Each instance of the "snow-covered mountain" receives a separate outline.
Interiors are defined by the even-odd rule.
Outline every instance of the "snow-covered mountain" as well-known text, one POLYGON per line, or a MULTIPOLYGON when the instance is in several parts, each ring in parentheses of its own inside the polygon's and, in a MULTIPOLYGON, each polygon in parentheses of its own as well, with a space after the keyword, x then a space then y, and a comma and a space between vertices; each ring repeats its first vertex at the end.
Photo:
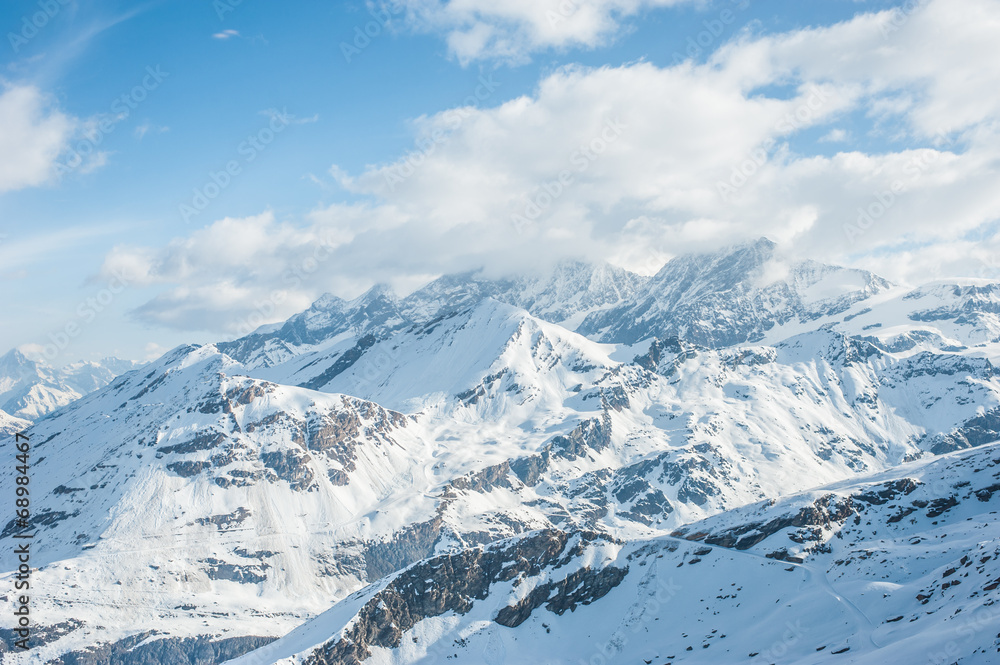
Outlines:
MULTIPOLYGON (((179 348, 52 413, 33 425, 32 505, 37 583, 38 657, 68 662, 187 663, 200 652, 208 663, 236 657, 284 635, 310 635, 294 654, 326 642, 367 613, 368 630, 403 640, 373 662, 430 662, 419 647, 451 633, 434 623, 384 624, 399 599, 364 610, 407 569, 443 585, 435 570, 451 571, 448 589, 416 585, 435 608, 455 601, 478 609, 448 615, 461 643, 467 614, 490 630, 479 650, 487 662, 503 662, 506 632, 552 598, 553 617, 542 629, 564 637, 603 629, 571 618, 624 584, 633 600, 645 598, 635 573, 685 561, 692 525, 743 523, 742 508, 832 483, 859 483, 858 478, 980 453, 978 447, 1000 439, 998 290, 986 281, 898 288, 868 273, 812 263, 782 264, 771 242, 761 241, 708 256, 680 257, 649 279, 609 266, 567 263, 542 276, 495 279, 476 274, 443 277, 402 299, 380 286, 350 302, 326 295, 300 315, 232 342, 179 348), (514 597, 533 607, 513 607, 497 625, 489 614, 514 597), (81 608, 100 608, 100 620, 87 619, 81 608), (485 611, 482 598, 499 599, 485 611)), ((698 583, 713 584, 712 574, 786 579, 784 568, 750 568, 737 557, 698 583)), ((364 652, 335 646, 326 662, 352 662, 364 652)), ((0 549, 6 557, 18 525, 0 522, 0 549)), ((731 625, 749 621, 758 605, 744 602, 731 625)), ((0 493, 12 490, 12 469, 1 470, 0 493)), ((829 632, 830 651, 839 650, 847 632, 829 632)), ((831 594, 807 592, 803 602, 830 603, 831 594)), ((0 652, 11 641, 0 618, 0 652)), ((578 662, 552 653, 551 662, 578 662)))
POLYGON ((793 322, 806 323, 843 313, 856 303, 889 289, 892 285, 872 273, 830 266, 811 261, 790 263, 779 257, 774 243, 765 238, 718 254, 681 256, 670 261, 632 298, 618 306, 591 314, 581 323, 578 332, 607 341, 632 343, 646 338, 676 336, 708 347, 721 347, 764 340, 767 331, 793 322))
POLYGON ((997 605, 1000 600, 1000 553, 995 516, 1000 508, 1000 443, 720 514, 664 537, 624 542, 595 532, 547 530, 426 559, 352 595, 283 638, 233 661, 232 665, 270 663, 399 665, 454 662, 521 663, 670 663, 770 662, 792 663, 996 663, 1000 649, 997 605))
POLYGON ((648 279, 612 265, 565 261, 539 276, 492 279, 480 273, 466 273, 441 277, 403 299, 398 298, 388 285, 377 285, 350 302, 329 294, 324 295, 306 311, 293 317, 281 326, 268 326, 236 341, 218 345, 222 351, 249 366, 268 366, 340 336, 362 337, 367 334, 382 335, 411 325, 425 323, 478 303, 488 298, 527 310, 542 320, 570 325, 590 314, 629 301, 648 279))
POLYGON ((0 436, 6 437, 17 432, 22 432, 31 424, 28 420, 13 417, 0 409, 0 436))
POLYGON ((79 362, 60 368, 56 368, 42 362, 30 360, 20 350, 14 349, 0 357, 0 409, 12 416, 27 420, 36 420, 59 408, 68 404, 93 391, 105 386, 115 377, 136 367, 138 363, 114 358, 106 358, 98 362, 79 362))

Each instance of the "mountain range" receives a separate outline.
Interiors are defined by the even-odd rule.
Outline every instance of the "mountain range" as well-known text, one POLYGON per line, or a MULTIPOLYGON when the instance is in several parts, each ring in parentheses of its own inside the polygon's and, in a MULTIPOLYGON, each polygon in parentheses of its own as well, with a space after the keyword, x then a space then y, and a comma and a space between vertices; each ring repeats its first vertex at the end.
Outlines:
POLYGON ((41 361, 30 359, 17 348, 0 357, 0 418, 13 418, 30 421, 36 420, 108 384, 113 378, 136 367, 139 363, 111 357, 96 361, 74 363, 58 368, 41 361))
MULTIPOLYGON (((32 660, 13 652, 10 618, 0 625, 0 652, 15 662, 102 663, 327 663, 830 662, 907 662, 954 651, 947 662, 994 662, 999 550, 995 552, 1000 428, 1000 284, 974 279, 901 288, 869 272, 785 259, 773 242, 763 239, 717 253, 677 257, 649 278, 609 265, 567 262, 544 274, 496 278, 477 273, 444 276, 403 298, 380 285, 351 301, 325 294, 306 311, 232 342, 181 346, 143 367, 110 366, 92 386, 26 366, 24 357, 5 355, 0 370, 18 385, 66 385, 62 403, 13 399, 24 387, 3 392, 31 438, 36 632, 32 660)), ((12 520, 0 523, 4 571, 14 571, 12 537, 22 529, 12 520)), ((13 468, 0 472, 0 497, 13 493, 13 468)), ((0 592, 12 588, 11 572, 3 572, 0 592)))

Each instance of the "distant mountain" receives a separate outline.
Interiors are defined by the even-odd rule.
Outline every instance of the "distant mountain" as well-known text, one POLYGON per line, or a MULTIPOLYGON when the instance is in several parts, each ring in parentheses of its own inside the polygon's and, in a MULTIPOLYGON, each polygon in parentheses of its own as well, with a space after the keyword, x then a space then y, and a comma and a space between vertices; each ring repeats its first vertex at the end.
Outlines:
POLYGON ((248 366, 270 366, 322 343, 347 334, 359 339, 367 334, 380 335, 412 325, 425 323, 463 308, 467 308, 488 298, 527 310, 540 319, 561 324, 581 320, 585 315, 628 301, 648 279, 612 265, 564 261, 543 276, 490 279, 477 272, 442 277, 400 300, 387 285, 377 285, 351 302, 329 294, 322 296, 306 311, 289 319, 284 325, 262 332, 257 332, 235 341, 219 344, 220 350, 248 366))
POLYGON ((30 423, 29 421, 14 417, 0 409, 0 435, 5 437, 26 430, 30 423))
POLYGON ((135 362, 114 358, 106 358, 98 362, 84 362, 72 364, 61 368, 55 368, 44 363, 30 360, 20 350, 14 349, 0 357, 0 409, 13 416, 28 420, 35 420, 85 395, 106 385, 115 377, 138 366, 135 362))
POLYGON ((340 337, 357 336, 372 330, 385 331, 397 329, 409 322, 402 314, 398 299, 388 286, 377 285, 354 300, 348 301, 326 293, 303 312, 292 317, 280 326, 269 326, 263 331, 257 331, 235 341, 219 343, 217 348, 234 359, 251 367, 266 367, 281 362, 318 344, 340 337))
POLYGON ((677 337, 712 348, 765 341, 769 333, 797 323, 805 331, 817 319, 835 317, 859 303, 893 288, 889 282, 869 272, 830 266, 811 261, 788 264, 778 255, 775 244, 764 238, 713 254, 681 256, 669 262, 652 279, 609 265, 565 260, 543 276, 488 279, 477 272, 443 276, 401 300, 386 286, 380 284, 349 303, 327 293, 306 311, 282 325, 219 346, 221 350, 249 366, 269 366, 339 336, 383 335, 410 325, 425 323, 488 298, 523 309, 542 320, 558 324, 596 340, 613 343, 634 343, 644 339, 677 337))
POLYGON ((669 262, 628 301, 607 310, 589 315, 576 330, 582 334, 609 342, 632 343, 653 337, 677 337, 705 346, 715 348, 763 341, 770 330, 791 323, 804 323, 843 313, 856 303, 889 289, 891 283, 869 272, 830 266, 811 261, 787 264, 776 254, 776 245, 766 238, 718 253, 679 257, 669 262))
POLYGON ((628 301, 648 282, 648 278, 606 263, 594 264, 577 261, 562 261, 548 273, 538 277, 514 277, 502 279, 487 279, 476 273, 469 273, 442 277, 417 291, 402 302, 413 320, 428 320, 443 311, 473 304, 485 298, 489 298, 526 310, 537 318, 572 329, 587 315, 628 301))

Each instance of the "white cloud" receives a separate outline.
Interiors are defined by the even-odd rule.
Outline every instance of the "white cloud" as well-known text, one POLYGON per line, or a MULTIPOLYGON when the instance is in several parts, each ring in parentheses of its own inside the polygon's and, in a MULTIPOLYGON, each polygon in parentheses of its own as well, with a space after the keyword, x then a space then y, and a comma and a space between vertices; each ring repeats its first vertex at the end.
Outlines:
POLYGON ((26 356, 30 360, 37 362, 45 362, 45 346, 42 344, 30 343, 26 343, 15 348, 26 356))
POLYGON ((263 311, 270 317, 282 318, 307 307, 313 296, 330 288, 355 291, 364 286, 364 280, 349 276, 342 261, 333 261, 336 252, 374 219, 362 209, 351 208, 339 214, 332 209, 316 215, 307 229, 277 221, 271 212, 248 218, 225 218, 161 248, 118 246, 107 255, 102 268, 102 275, 124 274, 132 286, 165 289, 135 312, 140 319, 170 328, 235 332, 241 330, 250 314, 263 311))
POLYGON ((0 177, 0 193, 44 184, 54 177, 57 160, 66 148, 75 131, 76 121, 54 107, 53 102, 34 86, 7 86, 0 94, 0 177))
POLYGON ((169 131, 169 127, 163 126, 155 125, 147 121, 135 127, 134 132, 134 136, 140 141, 151 131, 158 134, 161 134, 169 131))
POLYGON ((486 58, 522 63, 534 52, 550 48, 584 47, 591 48, 608 43, 621 31, 623 22, 647 9, 677 5, 694 0, 507 0, 503 2, 492 2, 488 0, 393 0, 375 4, 388 16, 395 10, 403 10, 405 24, 414 31, 444 34, 450 52, 463 63, 486 58))
POLYGON ((241 36, 237 30, 231 29, 227 29, 220 32, 212 34, 212 37, 216 39, 223 40, 227 40, 231 38, 241 36))
POLYGON ((309 117, 301 118, 287 112, 287 110, 280 110, 272 108, 261 111, 260 114, 265 116, 274 121, 283 123, 289 125, 301 125, 314 123, 319 120, 319 115, 315 114, 309 117))
POLYGON ((830 131, 818 140, 822 142, 837 143, 842 143, 846 141, 850 138, 850 133, 841 128, 837 128, 830 131))
POLYGON ((834 26, 741 40, 724 46, 703 65, 687 63, 665 69, 646 63, 594 69, 569 67, 545 76, 534 93, 491 108, 463 107, 417 119, 416 149, 396 160, 351 175, 334 166, 330 173, 340 186, 370 202, 321 208, 298 223, 276 221, 272 215, 219 222, 163 248, 120 248, 107 258, 106 269, 122 264, 166 291, 137 312, 145 319, 167 325, 233 331, 278 288, 288 292, 266 320, 284 318, 324 290, 350 296, 375 280, 409 286, 425 276, 485 266, 492 271, 530 269, 567 255, 607 259, 649 274, 671 256, 766 234, 792 254, 870 268, 898 281, 914 281, 963 273, 977 277, 994 254, 969 247, 1000 248, 991 225, 1000 218, 1000 124, 1000 65, 990 47, 1000 33, 1000 4, 983 0, 934 0, 901 20, 897 13, 866 14, 834 26), (869 154, 849 146, 831 156, 796 152, 786 141, 809 127, 827 136, 846 114, 865 116, 897 133, 899 147, 869 154), (319 242, 330 251, 307 275, 288 274, 310 261, 319 242), (761 91, 777 84, 796 91, 776 98, 761 91), (994 26, 992 40, 985 37, 984 26, 994 26))
POLYGON ((157 359, 170 349, 155 342, 150 342, 145 345, 143 359, 148 362, 157 359))

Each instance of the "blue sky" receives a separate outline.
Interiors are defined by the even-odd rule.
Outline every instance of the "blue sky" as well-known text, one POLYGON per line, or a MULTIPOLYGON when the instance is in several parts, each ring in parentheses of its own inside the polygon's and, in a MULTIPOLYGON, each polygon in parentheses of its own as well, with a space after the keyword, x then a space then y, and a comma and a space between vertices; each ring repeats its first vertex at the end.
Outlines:
POLYGON ((945 2, 597 0, 498 3, 401 0, 396 4, 211 0, 141 3, 38 0, 6 2, 0 12, 0 148, 0 279, 6 306, 0 325, 0 349, 22 347, 57 364, 113 354, 140 359, 180 343, 230 338, 252 321, 284 319, 327 290, 349 297, 382 280, 403 292, 440 273, 481 266, 497 271, 533 268, 541 257, 586 256, 650 273, 673 255, 765 234, 794 254, 866 267, 898 280, 994 276, 997 202, 990 179, 996 166, 996 78, 997 1, 945 2), (572 186, 549 202, 542 193, 584 144, 617 118, 623 127, 600 155, 585 158, 572 186), (866 228, 848 228, 896 182, 905 191, 866 228), (307 263, 319 237, 328 239, 332 257, 294 279, 288 274, 307 263), (526 228, 510 222, 526 210, 540 213, 526 228), (742 165, 752 172, 743 182, 731 174, 742 165))

